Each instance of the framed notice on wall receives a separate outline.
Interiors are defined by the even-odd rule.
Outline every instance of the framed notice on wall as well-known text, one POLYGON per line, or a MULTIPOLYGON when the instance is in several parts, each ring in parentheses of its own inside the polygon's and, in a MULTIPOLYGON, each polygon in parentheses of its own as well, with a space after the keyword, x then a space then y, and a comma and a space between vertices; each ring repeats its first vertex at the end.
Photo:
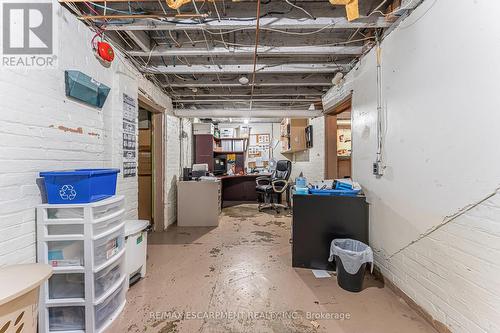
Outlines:
POLYGON ((338 128, 337 131, 337 156, 339 156, 346 157, 351 156, 351 129, 346 129, 338 128))
POLYGON ((137 104, 137 100, 134 98, 124 93, 123 96, 123 139, 122 143, 123 153, 123 177, 135 177, 137 174, 137 161, 136 157, 137 145, 137 138, 136 125, 138 117, 137 104))
POLYGON ((270 157, 270 150, 271 134, 251 134, 250 137, 248 149, 248 154, 247 165, 250 167, 265 167, 268 165, 270 157))

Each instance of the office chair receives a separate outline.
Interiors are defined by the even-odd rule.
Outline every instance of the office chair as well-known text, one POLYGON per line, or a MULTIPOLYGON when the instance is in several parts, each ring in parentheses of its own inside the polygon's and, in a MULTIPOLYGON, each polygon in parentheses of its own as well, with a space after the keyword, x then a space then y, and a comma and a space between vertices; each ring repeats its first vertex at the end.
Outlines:
POLYGON ((292 170, 292 163, 287 160, 281 160, 277 162, 275 171, 273 172, 271 176, 264 176, 256 178, 256 185, 257 197, 259 205, 259 212, 267 208, 271 208, 278 212, 280 207, 287 209, 290 208, 288 197, 286 206, 281 204, 281 196, 284 192, 288 193, 289 185, 288 181, 292 170))

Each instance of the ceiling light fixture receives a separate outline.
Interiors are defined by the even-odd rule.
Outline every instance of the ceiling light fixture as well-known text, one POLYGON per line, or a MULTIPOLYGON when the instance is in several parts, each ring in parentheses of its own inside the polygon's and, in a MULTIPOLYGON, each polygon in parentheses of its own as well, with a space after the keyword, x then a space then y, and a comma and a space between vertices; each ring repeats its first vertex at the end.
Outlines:
POLYGON ((245 85, 249 83, 249 79, 245 76, 241 76, 238 81, 239 81, 240 84, 245 85))
POLYGON ((339 72, 337 72, 333 78, 331 82, 332 82, 333 85, 338 85, 342 80, 344 76, 343 73, 339 72))

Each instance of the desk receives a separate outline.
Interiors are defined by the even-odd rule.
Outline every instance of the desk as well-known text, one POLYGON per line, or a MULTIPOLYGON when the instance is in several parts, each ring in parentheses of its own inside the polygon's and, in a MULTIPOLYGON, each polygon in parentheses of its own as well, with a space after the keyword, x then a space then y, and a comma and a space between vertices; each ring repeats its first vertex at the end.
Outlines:
POLYGON ((268 176, 271 174, 246 174, 244 175, 240 175, 222 176, 218 178, 221 180, 222 194, 222 207, 230 206, 232 204, 230 202, 236 203, 237 202, 257 202, 256 182, 256 178, 262 176, 268 176))
POLYGON ((368 231, 368 205, 364 197, 350 197, 307 195, 293 195, 292 247, 292 266, 295 267, 316 269, 335 270, 335 263, 328 262, 329 253, 331 241, 336 238, 349 238, 361 241, 367 244, 369 240, 368 231))

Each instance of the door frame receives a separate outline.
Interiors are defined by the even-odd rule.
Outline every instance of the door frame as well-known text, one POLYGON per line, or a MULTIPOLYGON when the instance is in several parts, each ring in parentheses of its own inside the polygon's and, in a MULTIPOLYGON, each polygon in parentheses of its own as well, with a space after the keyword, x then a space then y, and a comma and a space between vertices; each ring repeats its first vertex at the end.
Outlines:
POLYGON ((334 179, 338 177, 337 145, 337 115, 346 111, 351 110, 352 106, 352 94, 350 94, 340 101, 333 107, 329 111, 324 114, 325 140, 324 178, 327 179, 334 179), (329 152, 334 151, 334 157, 329 152))
POLYGON ((152 215, 154 223, 153 226, 153 231, 163 231, 165 228, 165 157, 166 152, 165 147, 165 137, 164 122, 165 118, 164 109, 160 106, 153 102, 139 91, 139 105, 143 108, 151 112, 152 118, 151 124, 152 128, 152 153, 153 157, 152 164, 152 215))

